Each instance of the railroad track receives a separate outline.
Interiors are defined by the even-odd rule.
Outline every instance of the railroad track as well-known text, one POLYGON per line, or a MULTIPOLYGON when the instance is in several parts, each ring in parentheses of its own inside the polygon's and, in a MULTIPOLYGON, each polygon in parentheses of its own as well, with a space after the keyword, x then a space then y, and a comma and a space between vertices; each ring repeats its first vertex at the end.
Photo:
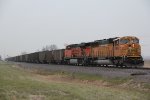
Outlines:
POLYGON ((132 69, 145 70, 150 70, 150 68, 143 67, 139 68, 141 67, 118 67, 111 65, 113 66, 96 66, 98 67, 111 68, 126 69, 132 69))
POLYGON ((136 77, 138 76, 144 78, 139 80, 141 80, 145 79, 150 81, 150 69, 148 68, 126 68, 111 66, 112 67, 107 67, 91 66, 82 66, 68 65, 64 65, 48 64, 43 64, 27 63, 13 63, 16 64, 25 69, 29 69, 30 70, 34 69, 38 70, 55 71, 62 71, 74 73, 82 73, 93 74, 109 77, 125 77, 136 76, 136 77))
MULTIPOLYGON (((146 68, 146 67, 139 68, 131 67, 132 68, 128 67, 118 67, 111 65, 113 66, 83 66, 69 65, 58 65, 59 66, 74 66, 76 69, 76 67, 87 68, 98 68, 111 69, 109 70, 114 69, 124 69, 128 70, 126 69, 131 70, 149 70, 150 72, 150 68, 146 68)), ((45 65, 51 65, 58 66, 56 65, 58 64, 42 64, 28 63, 18 63, 17 61, 17 64, 29 64, 42 65, 40 66, 45 65)))
POLYGON ((65 65, 48 64, 42 64, 26 63, 13 63, 18 65, 24 69, 28 69, 29 70, 35 69, 41 71, 60 71, 72 73, 84 73, 89 74, 98 75, 106 77, 114 78, 119 77, 126 78, 131 77, 135 79, 137 81, 143 82, 147 82, 150 83, 150 69, 148 68, 122 68, 110 67, 112 68, 108 67, 101 67, 85 66, 81 66, 65 65))
POLYGON ((18 64, 24 67, 25 68, 30 68, 28 69, 33 68, 45 69, 56 70, 61 70, 75 72, 81 72, 88 73, 97 74, 101 74, 101 72, 105 72, 107 73, 112 72, 116 74, 119 73, 124 73, 131 74, 135 72, 142 72, 142 73, 144 72, 150 74, 150 68, 128 68, 122 67, 124 68, 120 67, 113 67, 115 66, 110 67, 106 67, 92 66, 81 66, 67 65, 63 65, 47 64, 41 64, 25 63, 15 63, 18 64))

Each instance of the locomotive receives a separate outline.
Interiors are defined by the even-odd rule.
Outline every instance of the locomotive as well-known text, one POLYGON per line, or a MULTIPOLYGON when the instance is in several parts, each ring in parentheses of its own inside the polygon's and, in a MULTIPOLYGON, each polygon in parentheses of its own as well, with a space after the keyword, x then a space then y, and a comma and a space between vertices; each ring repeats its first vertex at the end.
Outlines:
POLYGON ((106 39, 98 40, 92 41, 94 42, 89 42, 77 44, 72 44, 65 47, 67 48, 63 49, 56 50, 50 51, 45 51, 37 52, 29 54, 17 56, 15 57, 7 58, 8 61, 27 62, 38 63, 52 63, 63 64, 82 65, 86 66, 88 65, 92 65, 105 66, 114 65, 118 67, 142 67, 144 64, 143 57, 142 59, 141 52, 141 47, 139 43, 139 39, 137 37, 131 36, 126 36, 122 37, 118 37, 106 39))

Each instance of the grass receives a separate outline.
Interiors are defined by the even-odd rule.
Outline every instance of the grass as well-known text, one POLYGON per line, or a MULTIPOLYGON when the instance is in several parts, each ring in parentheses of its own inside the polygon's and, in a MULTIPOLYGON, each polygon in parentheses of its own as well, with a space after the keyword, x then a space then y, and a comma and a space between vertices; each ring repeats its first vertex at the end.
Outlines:
POLYGON ((149 89, 150 89, 150 84, 146 83, 144 84, 144 88, 149 89))
POLYGON ((47 75, 45 76, 50 75, 57 75, 66 76, 72 79, 78 79, 83 80, 94 81, 101 80, 111 83, 113 85, 118 85, 126 82, 130 80, 132 78, 128 77, 123 77, 125 78, 119 77, 111 78, 107 77, 107 79, 105 76, 105 78, 99 75, 90 74, 84 73, 78 73, 80 72, 77 73, 73 72, 73 73, 62 71, 54 71, 38 69, 39 70, 33 71, 33 72, 37 74, 43 75, 47 75))
POLYGON ((120 84, 125 82, 129 80, 128 79, 124 79, 118 78, 109 80, 102 77, 101 76, 84 74, 80 73, 70 73, 59 71, 49 71, 51 72, 39 70, 41 71, 39 71, 33 72, 22 69, 14 65, 9 64, 2 62, 0 64, 0 100, 149 100, 150 97, 148 92, 139 91, 124 89, 109 87, 102 86, 82 83, 81 81, 86 80, 93 82, 96 81, 107 81, 113 84, 120 84), (46 76, 46 78, 55 76, 56 75, 67 78, 71 78, 71 80, 82 80, 77 82, 72 82, 63 80, 59 81, 48 79, 42 78, 46 76), (41 76, 43 77, 39 77, 40 76, 41 76))

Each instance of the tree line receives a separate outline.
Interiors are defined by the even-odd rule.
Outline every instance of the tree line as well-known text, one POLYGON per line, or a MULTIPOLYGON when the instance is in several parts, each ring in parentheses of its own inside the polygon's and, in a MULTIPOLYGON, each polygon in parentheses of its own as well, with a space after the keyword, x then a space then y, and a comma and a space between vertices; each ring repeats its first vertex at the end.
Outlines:
MULTIPOLYGON (((48 45, 44 46, 41 50, 37 50, 38 52, 43 51, 50 51, 57 50, 58 49, 57 45, 53 44, 52 45, 48 45)), ((23 55, 27 54, 27 52, 25 51, 20 54, 23 55)))

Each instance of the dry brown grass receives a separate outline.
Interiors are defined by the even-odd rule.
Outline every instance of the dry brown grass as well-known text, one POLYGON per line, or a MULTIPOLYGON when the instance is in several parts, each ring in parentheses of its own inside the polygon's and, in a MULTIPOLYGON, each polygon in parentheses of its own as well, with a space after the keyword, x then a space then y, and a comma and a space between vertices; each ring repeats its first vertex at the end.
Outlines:
MULTIPOLYGON (((49 72, 42 70, 38 71, 36 70, 30 71, 20 68, 17 66, 15 66, 7 64, 0 64, 0 100, 112 100, 112 98, 115 100, 149 100, 150 96, 149 94, 149 90, 145 91, 146 90, 137 89, 137 87, 133 88, 133 86, 137 86, 136 85, 135 83, 131 88, 129 87, 132 82, 127 83, 128 81, 129 80, 114 79, 107 81, 109 80, 104 80, 99 76, 91 76, 93 75, 71 73, 71 74, 63 72, 49 72), (118 85, 114 85, 114 83, 116 84, 118 85)), ((146 88, 149 88, 149 85, 147 85, 146 88)), ((141 85, 139 86, 138 84, 138 87, 141 87, 141 85)))

